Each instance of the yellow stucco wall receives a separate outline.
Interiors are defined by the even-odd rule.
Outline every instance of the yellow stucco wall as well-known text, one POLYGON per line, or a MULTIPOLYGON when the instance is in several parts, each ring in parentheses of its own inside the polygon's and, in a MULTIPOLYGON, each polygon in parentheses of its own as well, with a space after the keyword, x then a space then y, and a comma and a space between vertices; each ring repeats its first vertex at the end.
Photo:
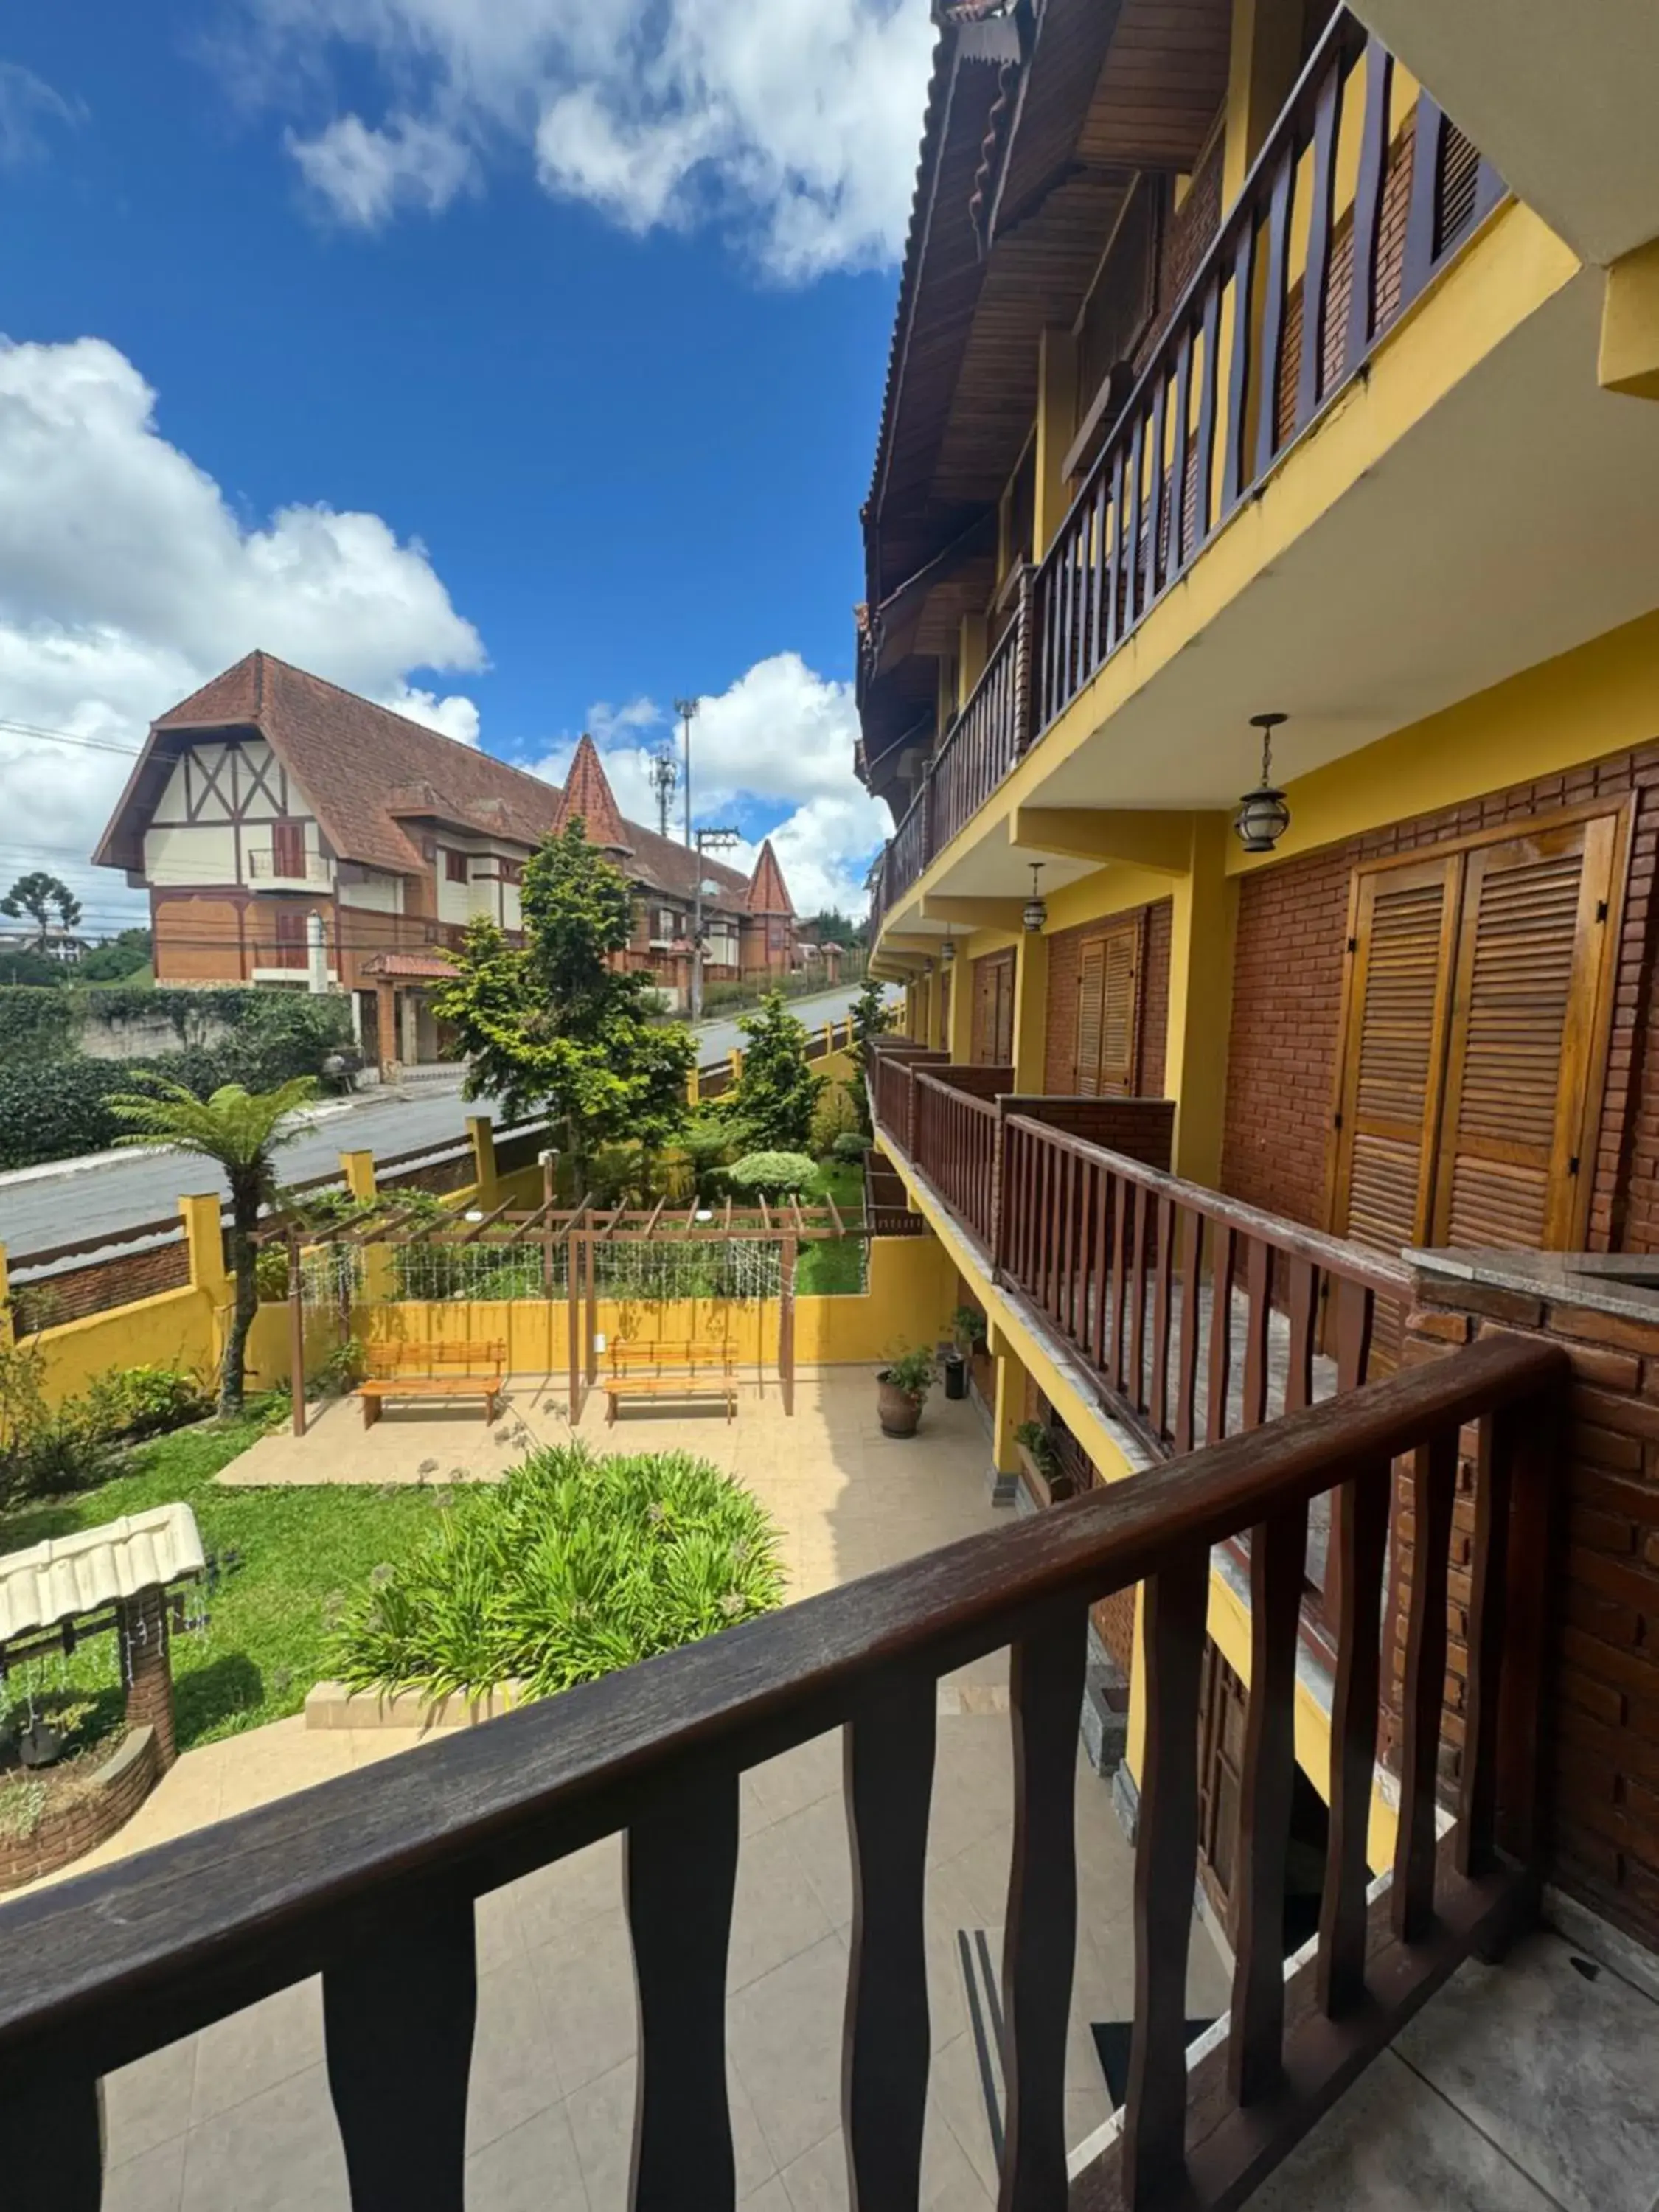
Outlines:
POLYGON ((116 1369, 149 1364, 210 1378, 216 1369, 218 1344, 214 1303, 204 1291, 188 1287, 156 1295, 93 1316, 45 1330, 36 1339, 44 1355, 46 1388, 54 1405, 82 1393, 94 1377, 116 1369))

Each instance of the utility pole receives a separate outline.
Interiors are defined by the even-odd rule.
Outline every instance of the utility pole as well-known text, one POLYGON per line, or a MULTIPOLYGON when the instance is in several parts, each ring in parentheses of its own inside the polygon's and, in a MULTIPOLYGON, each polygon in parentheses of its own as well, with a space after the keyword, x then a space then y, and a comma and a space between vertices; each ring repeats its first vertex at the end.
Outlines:
POLYGON ((692 823, 691 725, 698 712, 700 702, 696 696, 678 699, 675 704, 675 711, 682 720, 684 726, 684 769, 685 842, 689 849, 696 849, 692 823))
MULTIPOLYGON (((707 852, 726 850, 742 842, 738 833, 732 829, 698 829, 691 840, 696 856, 696 887, 694 896, 690 1019, 694 1024, 702 1018, 703 995, 703 943, 702 904, 704 893, 703 858, 707 852)), ((710 890, 719 887, 710 883, 710 890)))

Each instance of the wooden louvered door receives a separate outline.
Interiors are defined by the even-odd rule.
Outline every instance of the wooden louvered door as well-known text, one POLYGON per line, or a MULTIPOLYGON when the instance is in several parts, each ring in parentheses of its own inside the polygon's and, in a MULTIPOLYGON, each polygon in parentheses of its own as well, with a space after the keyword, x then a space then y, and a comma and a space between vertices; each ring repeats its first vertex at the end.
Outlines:
POLYGON ((976 1065, 1005 1066, 1012 1064, 1015 956, 1011 951, 983 957, 974 963, 973 1059, 976 1065))
POLYGON ((1547 825, 1396 866, 1384 865, 1356 875, 1352 908, 1351 966, 1331 1221, 1335 1231, 1394 1255, 1410 1244, 1570 1249, 1583 1239, 1598 1067, 1607 1023, 1614 930, 1611 913, 1621 836, 1620 817, 1609 814, 1547 825))
POLYGON ((1086 941, 1080 949, 1073 1087, 1077 1096, 1132 1096, 1135 1086, 1139 930, 1138 923, 1131 923, 1086 941))
POLYGON ((1466 854, 1462 917, 1431 1231, 1434 1243, 1466 1247, 1568 1249, 1581 1242, 1594 1135, 1589 1127, 1591 1074, 1605 1013, 1617 821, 1603 817, 1475 848, 1466 854))
POLYGON ((1348 1035, 1340 1103, 1334 1224, 1339 1233, 1393 1255, 1428 1235, 1433 1163, 1437 1130, 1462 867, 1461 854, 1364 874, 1357 878, 1353 902, 1348 1035))

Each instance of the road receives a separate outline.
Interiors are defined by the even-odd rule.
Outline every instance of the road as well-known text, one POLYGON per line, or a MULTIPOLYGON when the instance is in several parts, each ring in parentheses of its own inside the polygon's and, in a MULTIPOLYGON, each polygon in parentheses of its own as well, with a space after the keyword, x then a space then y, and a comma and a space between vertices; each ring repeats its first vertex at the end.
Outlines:
MULTIPOLYGON (((30 1254, 173 1214, 180 1193, 211 1188, 211 1172, 202 1164, 165 1155, 145 1155, 93 1164, 74 1161, 0 1178, 0 1239, 12 1264, 24 1261, 30 1254)), ((369 1091, 341 1109, 325 1113, 280 1154, 280 1172, 285 1179, 301 1180, 334 1168, 342 1150, 371 1150, 384 1157, 460 1136, 465 1114, 493 1112, 488 1102, 465 1106, 454 1089, 384 1097, 369 1091)), ((792 1009, 812 1027, 844 1016, 859 987, 848 986, 791 1002, 792 1009)), ((742 1042, 735 1018, 704 1024, 698 1031, 701 1059, 712 1061, 742 1042)))

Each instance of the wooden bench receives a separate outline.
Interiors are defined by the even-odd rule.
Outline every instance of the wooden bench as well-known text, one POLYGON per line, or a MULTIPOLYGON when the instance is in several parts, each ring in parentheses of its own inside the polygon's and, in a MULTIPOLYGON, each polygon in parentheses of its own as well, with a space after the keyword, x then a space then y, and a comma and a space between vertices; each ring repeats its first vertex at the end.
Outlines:
POLYGON ((482 1397, 486 1424, 495 1419, 502 1395, 507 1348, 505 1343, 453 1340, 422 1345, 374 1344, 367 1347, 368 1375, 358 1389, 365 1429, 377 1423, 386 1399, 482 1397))
POLYGON ((611 1373, 605 1384, 607 1401, 607 1424, 615 1424, 619 1401, 624 1399, 686 1400, 719 1398, 724 1401, 728 1424, 735 1415, 737 1399, 734 1350, 729 1342, 670 1342, 635 1345, 618 1340, 610 1347, 611 1373))

